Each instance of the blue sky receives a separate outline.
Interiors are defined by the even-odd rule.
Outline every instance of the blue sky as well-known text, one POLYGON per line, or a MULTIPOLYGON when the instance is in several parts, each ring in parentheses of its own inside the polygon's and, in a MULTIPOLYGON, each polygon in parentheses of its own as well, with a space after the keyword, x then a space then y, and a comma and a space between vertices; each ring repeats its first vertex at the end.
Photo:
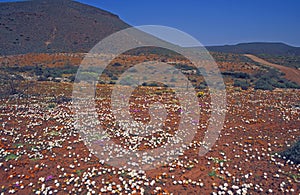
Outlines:
POLYGON ((242 42, 252 42, 256 41, 273 42, 283 42, 295 46, 300 46, 300 0, 202 0, 153 0, 149 1, 145 0, 79 0, 80 2, 92 5, 111 12, 118 15, 123 20, 131 25, 164 25, 179 29, 195 37, 204 45, 215 45, 234 44, 242 42))
POLYGON ((233 44, 243 42, 263 41, 278 42, 284 42, 296 46, 300 46, 300 0, 202 0, 153 0, 149 1, 143 0, 79 0, 81 2, 93 5, 119 15, 121 19, 132 25, 144 25, 148 24, 157 25, 164 25, 176 28, 190 34, 199 40, 202 44, 207 45, 233 44))

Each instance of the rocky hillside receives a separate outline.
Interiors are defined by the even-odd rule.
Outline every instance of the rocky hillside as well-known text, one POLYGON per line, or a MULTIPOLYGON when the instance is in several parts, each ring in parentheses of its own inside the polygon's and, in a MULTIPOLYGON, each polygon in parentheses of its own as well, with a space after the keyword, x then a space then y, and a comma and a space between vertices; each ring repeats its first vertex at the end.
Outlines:
POLYGON ((8 3, 0 3, 0 55, 9 55, 29 53, 47 53, 70 52, 88 52, 94 45, 105 37, 116 31, 129 27, 129 25, 122 21, 118 16, 103 10, 76 2, 69 0, 35 0, 33 1, 28 1, 8 3))

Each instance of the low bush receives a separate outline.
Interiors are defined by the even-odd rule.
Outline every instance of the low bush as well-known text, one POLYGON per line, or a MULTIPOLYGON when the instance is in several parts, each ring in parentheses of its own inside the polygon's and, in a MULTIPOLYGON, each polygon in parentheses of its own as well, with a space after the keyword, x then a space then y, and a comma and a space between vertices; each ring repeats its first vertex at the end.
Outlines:
POLYGON ((289 160, 293 161, 295 163, 300 164, 300 140, 293 145, 293 146, 282 152, 279 154, 289 160))
POLYGON ((258 79, 254 84, 254 89, 268 90, 272 90, 275 88, 266 80, 262 79, 258 79))
POLYGON ((234 77, 234 78, 249 79, 250 77, 251 76, 247 73, 241 72, 222 72, 223 75, 226 76, 234 77))
POLYGON ((250 83, 246 80, 234 80, 234 82, 233 86, 235 87, 239 87, 243 90, 247 90, 250 86, 250 83))

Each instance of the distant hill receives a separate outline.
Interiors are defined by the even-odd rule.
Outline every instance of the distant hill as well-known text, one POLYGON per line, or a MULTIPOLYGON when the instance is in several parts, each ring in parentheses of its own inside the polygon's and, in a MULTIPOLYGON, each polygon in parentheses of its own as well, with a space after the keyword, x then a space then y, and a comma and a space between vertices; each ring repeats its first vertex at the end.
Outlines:
POLYGON ((8 3, 0 3, 0 55, 9 55, 29 53, 46 53, 69 52, 87 52, 97 43, 105 37, 115 32, 130 27, 116 15, 100 9, 69 0, 35 0, 33 1, 28 1, 8 3))
MULTIPOLYGON (((35 0, 31 1, 27 1, 4 3, 0 3, 0 55, 10 55, 30 53, 51 53, 70 52, 74 53, 79 52, 87 52, 97 43, 105 37, 115 32, 126 28, 130 26, 121 20, 118 16, 106 11, 74 1, 68 0, 35 0)), ((236 45, 214 46, 205 47, 210 51, 217 52, 243 54, 247 53, 257 55, 265 54, 275 56, 300 56, 300 47, 294 47, 281 43, 241 43, 236 45)), ((288 61, 294 62, 294 59, 288 61)))
POLYGON ((252 54, 257 55, 261 54, 274 55, 279 56, 277 55, 284 56, 299 56, 300 54, 300 47, 295 47, 282 43, 276 43, 258 42, 255 42, 251 43, 242 43, 235 45, 214 46, 210 46, 206 47, 209 51, 218 52, 228 53, 245 54, 252 54))

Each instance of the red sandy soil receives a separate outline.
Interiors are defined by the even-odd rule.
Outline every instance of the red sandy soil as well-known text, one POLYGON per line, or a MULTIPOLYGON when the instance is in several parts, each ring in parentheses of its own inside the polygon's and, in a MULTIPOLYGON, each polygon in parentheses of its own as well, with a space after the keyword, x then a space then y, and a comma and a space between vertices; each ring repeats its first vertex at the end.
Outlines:
MULTIPOLYGON (((149 171, 137 173, 131 170, 115 168, 105 163, 103 159, 99 159, 92 155, 79 136, 73 125, 74 121, 71 102, 67 102, 50 106, 53 95, 59 93, 66 96, 71 96, 72 84, 41 82, 32 88, 30 94, 38 94, 29 98, 21 98, 1 99, 0 122, 0 192, 22 194, 51 194, 99 194, 130 194, 208 194, 212 193, 237 194, 268 194, 300 194, 300 165, 285 161, 274 154, 285 149, 299 139, 300 113, 298 109, 300 90, 255 91, 250 89, 246 91, 237 91, 232 88, 227 87, 227 97, 228 105, 224 127, 214 147, 204 156, 197 156, 209 114, 209 95, 199 98, 199 102, 203 107, 201 113, 201 127, 186 151, 178 159, 149 171)), ((109 96, 111 89, 107 86, 102 86, 101 93, 109 96)), ((98 104, 104 104, 109 103, 109 99, 104 98, 98 104)), ((150 97, 158 98, 160 94, 150 93, 150 97)))
POLYGON ((61 53, 51 54, 41 53, 43 54, 37 53, 30 53, 28 54, 24 54, 8 56, 2 56, 0 57, 0 61, 2 65, 13 66, 17 65, 20 66, 28 66, 28 65, 33 66, 37 65, 38 66, 55 67, 58 67, 63 66, 67 64, 72 65, 79 65, 83 58, 84 54, 78 53, 71 54, 67 53, 61 53))
POLYGON ((278 69, 285 74, 285 78, 298 84, 300 84, 300 70, 293 68, 280 65, 272 63, 271 63, 260 58, 256 56, 249 54, 245 54, 245 56, 249 57, 251 59, 256 62, 260 63, 264 65, 270 66, 275 68, 278 69))

